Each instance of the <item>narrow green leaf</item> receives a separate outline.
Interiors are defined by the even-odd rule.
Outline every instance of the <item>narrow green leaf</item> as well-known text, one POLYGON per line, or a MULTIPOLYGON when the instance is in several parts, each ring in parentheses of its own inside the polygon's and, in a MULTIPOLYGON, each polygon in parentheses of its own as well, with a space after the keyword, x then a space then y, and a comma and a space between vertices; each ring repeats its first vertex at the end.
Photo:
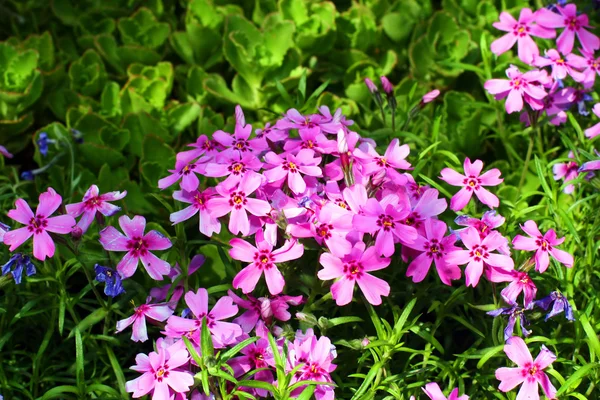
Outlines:
POLYGON ((78 328, 74 328, 75 334, 76 356, 76 377, 77 383, 79 387, 83 387, 84 384, 85 386, 84 367, 83 342, 82 341, 81 333, 78 328))
POLYGON ((545 175, 546 175, 544 170, 538 157, 534 155, 534 162, 537 173, 539 179, 543 189, 547 196, 553 201, 554 201, 554 196, 552 191, 546 179, 545 175))
POLYGON ((589 376, 589 372, 593 369, 598 367, 600 364, 596 363, 591 363, 583 366, 576 370, 574 374, 569 377, 559 389, 556 394, 558 396, 562 394, 575 384, 581 379, 589 376))

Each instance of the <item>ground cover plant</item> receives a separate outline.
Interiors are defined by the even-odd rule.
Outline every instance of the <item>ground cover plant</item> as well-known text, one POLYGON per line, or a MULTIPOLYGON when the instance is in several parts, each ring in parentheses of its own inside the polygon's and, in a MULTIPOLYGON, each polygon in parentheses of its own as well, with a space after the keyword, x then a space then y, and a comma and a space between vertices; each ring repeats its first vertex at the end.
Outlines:
POLYGON ((207 0, 11 1, 0 2, 0 247, 0 394, 5 399, 393 399, 593 399, 599 397, 600 267, 600 152, 600 105, 595 82, 600 69, 597 2, 372 0, 328 2, 304 0, 211 1, 207 0))

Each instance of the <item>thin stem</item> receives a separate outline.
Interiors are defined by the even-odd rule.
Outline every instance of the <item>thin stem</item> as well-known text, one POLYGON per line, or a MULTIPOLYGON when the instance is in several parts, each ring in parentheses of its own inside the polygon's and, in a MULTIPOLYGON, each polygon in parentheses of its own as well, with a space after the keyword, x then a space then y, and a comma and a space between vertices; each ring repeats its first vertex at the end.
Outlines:
POLYGON ((544 150, 543 139, 541 126, 538 125, 536 130, 537 136, 537 142, 536 140, 537 148, 538 153, 539 151, 540 156, 544 162, 545 163, 547 163, 546 156, 544 150))
POLYGON ((525 161, 518 188, 519 190, 520 191, 524 183, 528 169, 531 158, 533 147, 534 142, 533 137, 533 135, 530 135, 529 145, 528 148, 525 161))

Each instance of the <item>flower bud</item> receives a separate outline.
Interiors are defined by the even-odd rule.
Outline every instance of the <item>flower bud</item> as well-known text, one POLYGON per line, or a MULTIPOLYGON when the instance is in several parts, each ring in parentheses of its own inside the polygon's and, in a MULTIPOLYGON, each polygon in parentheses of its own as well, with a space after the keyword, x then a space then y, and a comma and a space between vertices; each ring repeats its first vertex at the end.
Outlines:
POLYGON ((378 90, 377 86, 373 83, 373 81, 368 78, 365 78, 364 81, 367 87, 372 94, 374 94, 379 91, 378 90))
POLYGON ((380 78, 382 86, 384 91, 388 96, 392 94, 393 92, 393 86, 386 76, 381 76, 380 78))
POLYGON ((82 237, 83 233, 82 229, 78 226, 76 226, 72 229, 71 234, 71 236, 73 240, 78 240, 82 237))
POLYGON ((421 100, 421 105, 424 105, 431 102, 437 98, 439 96, 440 92, 438 89, 431 91, 424 95, 421 100))

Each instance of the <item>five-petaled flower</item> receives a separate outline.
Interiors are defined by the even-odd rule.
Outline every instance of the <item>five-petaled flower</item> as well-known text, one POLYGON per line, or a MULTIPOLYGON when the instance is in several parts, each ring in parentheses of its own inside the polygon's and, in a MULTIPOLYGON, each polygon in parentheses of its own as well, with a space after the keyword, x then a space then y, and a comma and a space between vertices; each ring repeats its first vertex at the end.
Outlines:
POLYGON ((119 262, 116 267, 118 271, 123 279, 131 277, 135 272, 139 261, 141 260, 144 267, 150 276, 156 280, 163 280, 163 275, 167 275, 171 269, 170 264, 154 255, 150 250, 166 250, 172 246, 171 241, 162 234, 155 230, 152 230, 145 234, 146 221, 144 217, 140 216, 136 216, 132 219, 124 215, 119 218, 119 224, 125 235, 121 234, 115 227, 109 226, 103 229, 100 233, 100 242, 107 251, 126 251, 127 253, 119 262))
POLYGON ((572 255, 555 247, 564 242, 565 238, 557 238, 556 233, 553 229, 548 230, 543 236, 539 230, 537 224, 533 221, 529 219, 521 228, 531 237, 527 237, 520 235, 516 235, 513 240, 514 249, 530 251, 536 251, 535 256, 535 267, 538 272, 543 273, 548 268, 549 262, 549 255, 553 257, 556 261, 563 264, 567 267, 572 267, 574 262, 572 255))
POLYGON ((500 178, 501 171, 495 168, 481 174, 483 163, 481 160, 476 160, 473 164, 469 158, 466 158, 464 162, 464 169, 465 175, 459 173, 449 168, 444 168, 441 172, 441 179, 450 184, 450 185, 462 187, 462 189, 453 196, 451 200, 450 208, 455 211, 460 211, 466 206, 474 193, 481 202, 487 205, 491 208, 499 207, 499 199, 493 194, 483 187, 486 186, 496 186, 503 182, 503 178, 500 178))
POLYGON ((514 336, 509 339, 504 347, 504 351, 510 360, 518 365, 514 368, 503 367, 496 370, 496 378, 501 381, 499 389, 504 392, 510 391, 520 384, 523 384, 517 396, 517 399, 539 399, 538 388, 538 384, 541 386, 544 393, 549 399, 554 399, 556 394, 556 390, 543 370, 555 361, 556 357, 552 352, 543 345, 539 354, 534 361, 529 350, 523 339, 517 336, 514 336))
POLYGON ((573 48, 575 35, 577 36, 582 46, 585 51, 592 52, 600 47, 600 38, 584 29, 590 28, 588 16, 584 14, 577 15, 577 9, 575 4, 568 4, 563 7, 556 5, 556 13, 544 8, 537 11, 536 16, 536 21, 540 26, 548 28, 565 28, 557 40, 557 47, 560 52, 564 54, 570 54, 573 48))
POLYGON ((114 215, 122 209, 120 207, 110 204, 109 201, 115 201, 123 199, 127 193, 126 191, 120 192, 116 191, 103 194, 99 194, 99 189, 97 185, 93 185, 86 191, 82 202, 70 204, 66 205, 66 210, 68 214, 76 218, 82 215, 77 225, 81 229, 83 234, 87 231, 97 213, 98 212, 107 217, 114 215))
POLYGON ((12 219, 27 226, 21 228, 9 231, 4 234, 4 243, 10 246, 9 250, 13 251, 33 235, 33 253, 34 257, 42 261, 49 257, 53 257, 55 250, 55 244, 48 232, 63 234, 69 234, 76 222, 72 216, 68 215, 62 215, 54 217, 50 217, 59 207, 62 201, 62 197, 52 188, 48 188, 46 192, 40 194, 39 199, 39 203, 35 215, 24 199, 18 199, 15 203, 16 208, 9 211, 8 216, 12 219))
POLYGON ((134 314, 127 318, 117 322, 116 327, 116 332, 119 333, 129 326, 133 324, 131 339, 136 342, 143 342, 148 340, 146 321, 147 318, 153 321, 165 322, 174 312, 168 303, 162 303, 150 304, 151 297, 148 297, 145 304, 135 307, 134 314))
POLYGON ((522 110, 524 101, 528 103, 533 110, 540 110, 544 108, 544 104, 542 100, 547 96, 546 90, 540 85, 540 81, 545 81, 548 77, 546 71, 534 70, 525 73, 521 73, 517 67, 512 66, 505 71, 509 79, 491 79, 485 82, 484 87, 490 94, 495 95, 495 99, 498 100, 506 98, 505 108, 507 113, 511 113, 522 110))

